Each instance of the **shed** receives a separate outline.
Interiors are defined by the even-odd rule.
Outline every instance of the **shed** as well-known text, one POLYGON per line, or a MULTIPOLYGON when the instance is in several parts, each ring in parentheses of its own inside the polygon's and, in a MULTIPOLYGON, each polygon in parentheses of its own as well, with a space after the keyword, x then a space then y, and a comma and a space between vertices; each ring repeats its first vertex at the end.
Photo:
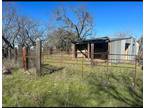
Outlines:
POLYGON ((118 63, 122 61, 128 61, 133 60, 135 59, 135 55, 137 55, 137 51, 138 47, 137 44, 136 39, 132 37, 124 38, 117 38, 101 37, 102 38, 89 39, 85 40, 73 41, 72 44, 72 49, 73 57, 79 57, 80 54, 86 58, 99 59, 105 60, 109 59, 110 62, 118 63))
POLYGON ((93 58, 106 59, 107 57, 108 56, 104 53, 107 53, 108 49, 108 45, 109 39, 108 37, 103 37, 94 39, 81 40, 77 41, 73 41, 72 44, 73 57, 76 57, 74 58, 78 57, 79 54, 82 54, 84 57, 89 58, 93 58))
POLYGON ((119 62, 126 61, 131 61, 135 60, 135 55, 137 55, 137 51, 138 47, 137 44, 136 39, 132 37, 127 37, 129 38, 111 38, 109 42, 109 48, 110 46, 109 51, 109 58, 111 61, 112 62, 117 62, 115 63, 119 62))

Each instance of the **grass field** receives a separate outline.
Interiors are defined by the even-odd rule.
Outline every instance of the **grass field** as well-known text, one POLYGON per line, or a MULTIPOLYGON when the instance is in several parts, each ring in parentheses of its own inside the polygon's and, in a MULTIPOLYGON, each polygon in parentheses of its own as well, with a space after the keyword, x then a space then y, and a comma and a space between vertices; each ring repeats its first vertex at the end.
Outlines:
MULTIPOLYGON (((59 61, 51 60, 54 62, 50 62, 46 58, 42 68, 43 75, 39 77, 35 74, 35 69, 30 69, 28 74, 24 70, 14 67, 12 75, 3 75, 3 107, 12 106, 33 106, 38 107, 42 106, 53 107, 59 106, 68 107, 73 106, 77 107, 82 106, 82 107, 87 106, 91 107, 100 106, 104 107, 109 106, 113 107, 132 106, 143 106, 142 83, 142 72, 138 66, 137 71, 136 84, 134 88, 133 79, 134 71, 130 68, 125 68, 109 67, 107 72, 107 67, 95 66, 91 67, 90 65, 80 65, 76 64, 74 65, 66 63, 64 65, 64 61, 59 61), (57 62, 59 63, 52 63, 57 62)), ((80 64, 86 62, 79 62, 80 64)))

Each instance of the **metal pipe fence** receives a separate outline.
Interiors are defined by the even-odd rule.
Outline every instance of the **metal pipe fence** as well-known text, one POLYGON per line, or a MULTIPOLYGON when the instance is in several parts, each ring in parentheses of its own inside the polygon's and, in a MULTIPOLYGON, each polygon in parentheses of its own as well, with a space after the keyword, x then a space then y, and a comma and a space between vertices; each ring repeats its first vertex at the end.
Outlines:
MULTIPOLYGON (((95 55, 103 55, 108 56, 104 59, 94 58, 83 55, 80 51, 76 54, 80 54, 83 56, 77 56, 79 57, 75 58, 72 56, 73 54, 72 52, 68 52, 59 50, 46 49, 48 50, 43 50, 40 52, 41 58, 38 60, 41 60, 40 67, 41 69, 46 67, 46 65, 51 65, 65 67, 65 66, 69 67, 70 65, 75 66, 80 69, 77 70, 81 71, 81 74, 82 78, 84 77, 85 73, 85 68, 90 67, 88 68, 93 69, 99 67, 100 67, 104 69, 106 73, 109 73, 111 70, 111 68, 125 69, 129 69, 133 71, 134 77, 133 76, 134 84, 136 80, 137 64, 137 59, 136 55, 120 54, 110 54, 107 52, 101 52, 93 53, 95 57, 95 55), (112 56, 124 57, 122 58, 116 58, 112 56), (134 57, 132 58, 127 58, 129 57, 134 57)), ((24 63, 23 53, 22 49, 19 49, 14 55, 16 54, 17 56, 17 60, 21 67, 26 68, 25 66, 29 65, 28 66, 27 68, 36 68, 37 64, 36 60, 37 58, 36 49, 29 49, 26 55, 25 54, 25 59, 28 61, 24 63), (19 62, 19 61, 23 61, 23 62, 19 62), (24 64, 27 63, 29 64, 24 64)), ((83 53, 88 54, 88 53, 83 52, 83 53)))
MULTIPOLYGON (((134 75, 133 76, 134 83, 135 85, 136 78, 137 62, 136 55, 120 54, 110 54, 107 52, 102 52, 94 53, 94 55, 98 55, 99 54, 108 56, 106 57, 108 58, 101 60, 103 59, 90 58, 83 56, 85 55, 75 58, 71 55, 74 53, 70 52, 68 53, 64 51, 60 51, 54 50, 53 51, 50 55, 48 51, 45 51, 41 52, 41 56, 42 56, 41 60, 43 65, 46 64, 48 65, 49 64, 57 66, 60 66, 71 65, 79 67, 80 71, 81 69, 81 75, 83 79, 85 73, 84 72, 86 67, 90 67, 92 69, 96 67, 106 68, 105 69, 106 73, 110 73, 108 72, 111 71, 112 68, 124 69, 128 69, 132 71, 134 75), (121 56, 124 58, 110 58, 110 56, 121 56), (125 57, 134 57, 133 59, 129 58, 125 59, 125 57), (113 62, 113 60, 119 61, 117 62, 113 62)), ((81 52, 78 52, 78 54, 81 54, 81 52)))

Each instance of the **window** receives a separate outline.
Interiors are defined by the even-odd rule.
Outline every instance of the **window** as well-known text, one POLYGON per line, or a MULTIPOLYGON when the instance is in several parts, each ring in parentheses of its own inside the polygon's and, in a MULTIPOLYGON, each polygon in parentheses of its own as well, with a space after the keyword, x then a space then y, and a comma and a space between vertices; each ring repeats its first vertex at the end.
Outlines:
POLYGON ((130 44, 128 43, 126 43, 125 46, 125 50, 127 50, 130 44))

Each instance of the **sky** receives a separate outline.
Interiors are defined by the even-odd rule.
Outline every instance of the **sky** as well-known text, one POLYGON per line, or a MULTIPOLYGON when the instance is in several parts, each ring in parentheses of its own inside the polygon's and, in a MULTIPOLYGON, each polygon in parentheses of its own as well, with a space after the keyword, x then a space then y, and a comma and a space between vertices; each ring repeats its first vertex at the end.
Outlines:
MULTIPOLYGON (((64 6, 64 7, 69 8, 74 8, 74 7, 83 5, 87 7, 88 11, 89 11, 93 18, 93 26, 94 24, 93 33, 94 33, 92 37, 110 36, 113 37, 118 33, 121 32, 132 33, 134 37, 139 38, 143 33, 142 34, 143 26, 143 17, 142 19, 143 14, 142 10, 143 6, 142 2, 130 2, 126 1, 128 2, 13 2, 14 5, 17 9, 19 14, 22 15, 30 17, 35 20, 40 22, 42 25, 45 24, 47 25, 51 23, 52 24, 56 24, 52 16, 53 16, 53 12, 56 8, 64 6)), ((3 7, 5 5, 4 1, 3 3, 3 7)), ((68 13, 71 14, 71 12, 68 13)), ((72 15, 69 16, 72 17, 72 15)))

